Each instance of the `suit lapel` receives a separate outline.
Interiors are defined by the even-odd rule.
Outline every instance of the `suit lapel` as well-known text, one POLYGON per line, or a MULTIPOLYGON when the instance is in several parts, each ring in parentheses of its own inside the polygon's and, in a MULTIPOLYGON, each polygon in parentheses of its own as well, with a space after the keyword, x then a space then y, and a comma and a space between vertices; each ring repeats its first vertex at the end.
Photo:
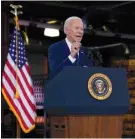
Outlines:
POLYGON ((79 52, 79 64, 80 66, 83 62, 83 60, 84 52, 82 48, 81 48, 79 52))
POLYGON ((64 54, 61 54, 65 57, 64 58, 68 56, 70 53, 69 47, 68 46, 65 40, 62 40, 61 44, 62 46, 62 51, 60 51, 64 54))

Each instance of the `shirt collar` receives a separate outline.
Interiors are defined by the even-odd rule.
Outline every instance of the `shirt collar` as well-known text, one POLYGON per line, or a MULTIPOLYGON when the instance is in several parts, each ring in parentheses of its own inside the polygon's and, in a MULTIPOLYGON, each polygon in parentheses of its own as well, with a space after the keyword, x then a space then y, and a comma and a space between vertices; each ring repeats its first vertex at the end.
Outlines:
POLYGON ((70 41, 66 38, 65 40, 68 46, 70 51, 71 51, 71 45, 72 45, 70 41))

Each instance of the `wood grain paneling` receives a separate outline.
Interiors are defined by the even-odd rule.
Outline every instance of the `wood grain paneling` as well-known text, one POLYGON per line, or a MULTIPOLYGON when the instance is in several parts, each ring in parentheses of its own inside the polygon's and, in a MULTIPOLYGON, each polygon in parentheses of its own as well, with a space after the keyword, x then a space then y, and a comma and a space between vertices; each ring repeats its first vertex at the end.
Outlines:
POLYGON ((117 116, 76 116, 58 117, 51 117, 51 136, 52 138, 56 137, 58 138, 62 137, 62 138, 66 137, 73 138, 120 138, 122 135, 123 120, 123 116, 119 116, 115 115, 117 116), (62 130, 61 126, 62 124, 64 128, 62 130))

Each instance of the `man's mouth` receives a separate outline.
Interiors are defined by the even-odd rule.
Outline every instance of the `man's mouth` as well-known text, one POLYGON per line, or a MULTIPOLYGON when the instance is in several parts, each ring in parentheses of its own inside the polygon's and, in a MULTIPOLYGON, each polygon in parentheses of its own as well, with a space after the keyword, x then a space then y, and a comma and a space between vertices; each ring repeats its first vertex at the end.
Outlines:
POLYGON ((77 35, 76 38, 82 38, 82 36, 81 35, 77 35))

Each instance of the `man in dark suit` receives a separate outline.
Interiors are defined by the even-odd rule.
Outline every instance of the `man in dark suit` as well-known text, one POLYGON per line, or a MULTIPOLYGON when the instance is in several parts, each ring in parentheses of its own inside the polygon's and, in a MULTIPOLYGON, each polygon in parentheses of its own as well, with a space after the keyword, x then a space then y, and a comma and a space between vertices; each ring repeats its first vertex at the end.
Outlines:
POLYGON ((80 43, 82 39, 84 31, 83 23, 81 19, 78 17, 70 17, 65 21, 64 26, 64 33, 66 34, 66 38, 63 40, 53 44, 49 47, 48 55, 49 69, 50 73, 49 74, 50 78, 51 78, 58 74, 63 68, 63 67, 68 66, 86 66, 90 67, 93 65, 91 60, 89 60, 82 47, 81 48, 81 43, 80 43))

